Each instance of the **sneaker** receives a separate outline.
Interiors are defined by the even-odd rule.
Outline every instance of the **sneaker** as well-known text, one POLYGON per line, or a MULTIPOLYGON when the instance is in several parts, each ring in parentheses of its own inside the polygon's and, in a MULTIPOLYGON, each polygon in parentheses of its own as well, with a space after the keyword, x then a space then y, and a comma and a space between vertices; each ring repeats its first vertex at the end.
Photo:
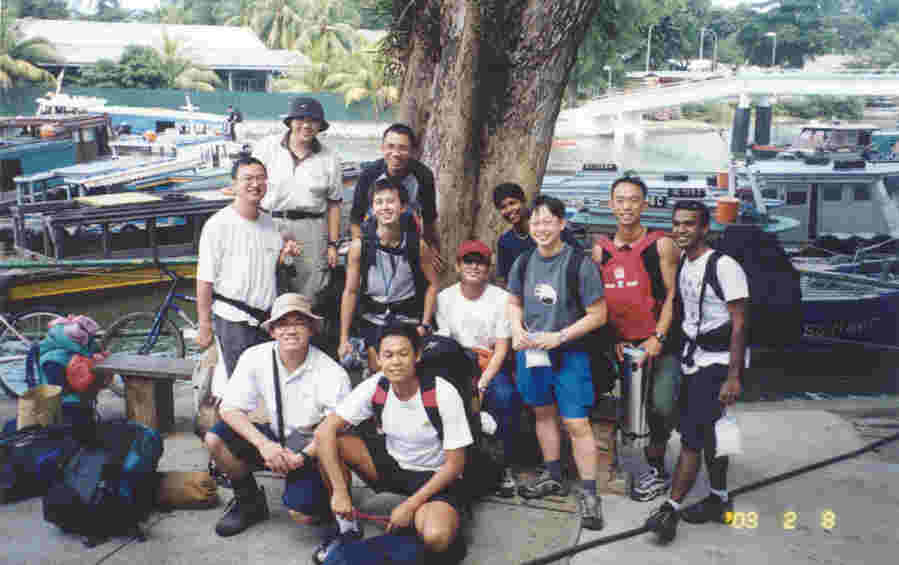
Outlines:
POLYGON ((569 487, 562 481, 558 481, 552 478, 548 470, 543 468, 534 479, 529 480, 518 488, 519 495, 527 499, 533 499, 540 498, 551 495, 558 496, 567 496, 569 493, 569 487))
POLYGON ((679 518, 679 514, 670 503, 665 502, 649 516, 646 522, 647 527, 658 535, 659 542, 668 543, 674 539, 679 518))
POLYGON ((591 530, 601 530, 604 525, 600 498, 596 495, 587 492, 581 489, 577 489, 576 494, 577 505, 582 527, 591 530))
POLYGON ((364 538, 361 526, 357 524, 359 529, 350 530, 343 533, 339 533, 336 528, 330 533, 314 551, 312 555, 312 562, 316 565, 322 565, 327 559, 332 551, 341 544, 358 541, 364 538))
POLYGON ((733 508, 733 503, 729 500, 726 502, 713 493, 699 502, 686 509, 682 512, 682 516, 685 521, 692 524, 700 524, 710 522, 716 522, 725 524, 729 523, 732 518, 733 508))
POLYGON ((496 495, 503 498, 509 498, 514 497, 517 485, 516 480, 511 468, 506 467, 503 472, 503 475, 496 492, 496 495))
POLYGON ((631 498, 636 501, 643 502, 650 501, 667 492, 671 484, 671 476, 667 472, 658 470, 654 467, 650 467, 648 471, 639 476, 632 489, 631 498))
POLYGON ((244 531, 253 525, 269 518, 269 510, 263 488, 261 487, 253 497, 243 499, 236 496, 226 506, 224 515, 215 526, 215 532, 222 537, 229 537, 244 531))

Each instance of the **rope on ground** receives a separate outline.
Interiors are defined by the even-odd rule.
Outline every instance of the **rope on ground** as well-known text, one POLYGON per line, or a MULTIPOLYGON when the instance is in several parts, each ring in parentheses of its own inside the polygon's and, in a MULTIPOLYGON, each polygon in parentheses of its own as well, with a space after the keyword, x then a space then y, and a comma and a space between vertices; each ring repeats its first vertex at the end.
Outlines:
MULTIPOLYGON (((747 493, 818 469, 827 466, 853 458, 870 451, 874 451, 887 444, 899 440, 899 432, 877 441, 857 450, 843 454, 787 472, 770 477, 738 488, 730 492, 730 496, 734 496, 747 493)), ((573 546, 521 564, 522 565, 545 565, 587 550, 637 536, 650 531, 649 527, 643 526, 573 546)), ((681 509, 682 513, 689 506, 681 509)))

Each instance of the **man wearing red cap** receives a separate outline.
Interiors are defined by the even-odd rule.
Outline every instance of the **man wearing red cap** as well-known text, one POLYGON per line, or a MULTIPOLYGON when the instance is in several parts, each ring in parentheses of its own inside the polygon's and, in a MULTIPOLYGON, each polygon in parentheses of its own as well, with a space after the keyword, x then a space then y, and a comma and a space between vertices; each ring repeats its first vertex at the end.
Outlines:
MULTIPOLYGON (((436 318, 440 334, 455 339, 465 348, 476 353, 482 371, 477 387, 481 403, 498 423, 496 436, 502 442, 505 464, 510 464, 515 452, 515 441, 519 432, 520 413, 523 403, 510 370, 504 368, 510 346, 511 335, 505 308, 510 296, 503 288, 487 283, 492 252, 486 244, 478 240, 467 240, 460 245, 457 252, 456 269, 461 281, 438 293, 436 318)), ((514 496, 516 485, 511 469, 507 466, 498 494, 505 497, 514 496)))

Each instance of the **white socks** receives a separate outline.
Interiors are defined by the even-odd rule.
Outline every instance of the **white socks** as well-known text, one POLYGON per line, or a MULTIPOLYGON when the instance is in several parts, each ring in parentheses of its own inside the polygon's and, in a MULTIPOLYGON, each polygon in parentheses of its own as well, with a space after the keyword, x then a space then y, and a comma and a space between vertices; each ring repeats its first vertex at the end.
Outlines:
POLYGON ((681 506, 681 503, 679 503, 670 498, 669 498, 667 502, 669 504, 676 510, 679 510, 681 506))
POLYGON ((354 520, 350 520, 343 518, 339 516, 336 516, 336 520, 338 524, 339 530, 341 534, 351 531, 357 531, 359 530, 357 522, 354 520))
POLYGON ((727 490, 720 490, 710 489, 712 493, 719 497, 723 502, 727 502, 729 498, 727 490))

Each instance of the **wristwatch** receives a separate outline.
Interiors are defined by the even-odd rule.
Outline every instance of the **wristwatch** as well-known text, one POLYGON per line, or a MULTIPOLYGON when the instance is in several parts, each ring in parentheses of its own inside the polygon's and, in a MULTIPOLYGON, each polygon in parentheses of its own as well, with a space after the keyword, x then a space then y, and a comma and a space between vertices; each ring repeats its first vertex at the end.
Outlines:
POLYGON ((660 343, 660 344, 664 344, 666 337, 665 333, 657 331, 656 331, 654 335, 660 343))

